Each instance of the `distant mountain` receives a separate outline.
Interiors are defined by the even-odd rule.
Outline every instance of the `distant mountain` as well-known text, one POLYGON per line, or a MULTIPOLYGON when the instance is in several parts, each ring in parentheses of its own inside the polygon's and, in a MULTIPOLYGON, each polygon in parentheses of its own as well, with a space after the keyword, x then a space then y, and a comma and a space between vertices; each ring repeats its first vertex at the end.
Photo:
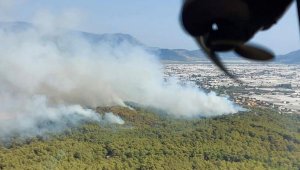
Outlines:
POLYGON ((88 39, 91 43, 104 43, 108 44, 112 46, 117 46, 125 42, 130 44, 134 46, 138 46, 143 48, 147 50, 148 52, 153 54, 157 56, 162 60, 173 61, 191 61, 200 60, 204 55, 201 51, 197 50, 198 51, 191 51, 183 49, 164 49, 156 47, 150 47, 144 44, 138 40, 134 37, 128 34, 117 33, 113 34, 96 34, 84 32, 74 32, 78 34, 80 34, 84 37, 88 39))
MULTIPOLYGON (((80 35, 87 39, 90 43, 103 43, 107 44, 111 46, 118 46, 124 43, 128 43, 134 46, 138 46, 143 48, 147 50, 148 52, 158 56, 160 60, 174 62, 187 62, 204 61, 208 61, 208 59, 202 50, 197 50, 175 49, 167 49, 156 47, 150 47, 146 45, 132 36, 128 34, 119 33, 111 34, 98 34, 71 30, 70 34, 80 35)), ((30 29, 37 29, 33 24, 25 22, 0 22, 0 29, 6 31, 17 32, 24 31, 30 29)), ((292 64, 300 64, 300 50, 284 55, 277 56, 275 62, 279 63, 292 64)), ((247 62, 249 61, 242 58, 238 57, 232 52, 227 53, 223 53, 219 54, 222 60, 232 62, 230 61, 239 62, 247 62)))
POLYGON ((152 48, 151 47, 147 49, 149 52, 154 54, 160 58, 160 60, 171 61, 192 61, 205 60, 204 55, 200 50, 197 55, 195 51, 191 51, 183 49, 170 49, 152 48))
POLYGON ((33 29, 35 27, 31 24, 26 22, 0 22, 0 29, 4 31, 17 32, 24 31, 29 29, 33 29))
POLYGON ((298 51, 291 52, 285 55, 283 55, 277 56, 276 61, 277 62, 287 64, 300 64, 300 50, 296 50, 298 51))
POLYGON ((81 34, 84 38, 88 39, 91 43, 106 43, 112 46, 118 46, 122 44, 123 43, 128 43, 134 46, 142 46, 142 47, 146 46, 135 38, 128 34, 119 33, 111 34, 97 34, 85 32, 76 31, 72 31, 78 34, 81 34))
MULTIPOLYGON (((99 43, 104 43, 114 47, 120 45, 124 43, 128 43, 134 46, 138 46, 144 48, 150 53, 151 53, 157 56, 162 60, 173 61, 194 61, 204 59, 204 55, 201 51, 197 50, 198 51, 192 51, 181 49, 165 49, 147 46, 132 36, 128 34, 119 33, 111 34, 98 34, 73 30, 69 32, 70 34, 79 35, 83 37, 89 41, 89 42, 94 44, 99 43)), ((31 29, 36 29, 36 28, 33 24, 25 22, 0 22, 0 29, 4 31, 15 32, 20 32, 25 31, 31 29)))
MULTIPOLYGON (((117 46, 125 42, 130 44, 134 46, 138 46, 143 48, 149 52, 159 57, 159 59, 163 61, 180 62, 187 62, 204 61, 208 61, 208 59, 202 50, 197 50, 175 49, 167 49, 156 47, 150 47, 146 45, 132 36, 128 34, 117 33, 113 34, 96 34, 84 32, 76 31, 74 33, 83 35, 86 38, 92 43, 104 43, 108 44, 112 46, 117 46)), ((241 58, 237 57, 234 53, 230 52, 228 53, 223 53, 220 55, 223 60, 228 61, 242 61, 241 58)))
MULTIPOLYGON (((125 42, 131 44, 135 46, 144 46, 143 44, 129 34, 115 33, 117 34, 97 34, 79 31, 75 31, 73 30, 68 32, 70 33, 68 34, 80 35, 87 39, 89 42, 94 43, 108 43, 108 44, 113 46, 117 46, 125 42)), ((4 31, 15 32, 20 32, 32 29, 37 29, 37 27, 30 23, 24 22, 0 22, 0 29, 4 31)))
POLYGON ((138 46, 143 48, 147 50, 148 52, 153 54, 159 57, 159 59, 163 60, 172 61, 191 61, 200 60, 205 55, 200 51, 192 51, 181 49, 165 49, 154 47, 150 47, 144 44, 132 36, 128 34, 117 33, 113 34, 96 34, 84 32, 75 32, 76 34, 80 34, 84 37, 88 39, 91 43, 105 43, 110 45, 111 46, 118 46, 122 44, 123 43, 128 43, 134 46, 138 46))

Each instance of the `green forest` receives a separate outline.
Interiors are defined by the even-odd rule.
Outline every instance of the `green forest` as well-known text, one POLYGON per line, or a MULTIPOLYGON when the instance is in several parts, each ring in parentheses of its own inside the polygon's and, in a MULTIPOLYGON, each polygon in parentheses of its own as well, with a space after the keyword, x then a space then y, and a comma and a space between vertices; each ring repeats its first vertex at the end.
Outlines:
POLYGON ((32 138, 23 139, 16 137, 9 142, 0 144, 0 169, 88 169, 108 170, 113 169, 183 169, 201 169, 257 169, 300 169, 300 115, 280 114, 273 110, 254 108, 249 111, 231 115, 210 118, 182 119, 155 113, 151 110, 139 108, 131 109, 120 107, 97 108, 98 113, 112 112, 120 116, 127 122, 123 125, 100 125, 94 122, 85 122, 80 126, 67 129, 62 133, 56 134, 49 134, 46 138, 39 136, 32 138))

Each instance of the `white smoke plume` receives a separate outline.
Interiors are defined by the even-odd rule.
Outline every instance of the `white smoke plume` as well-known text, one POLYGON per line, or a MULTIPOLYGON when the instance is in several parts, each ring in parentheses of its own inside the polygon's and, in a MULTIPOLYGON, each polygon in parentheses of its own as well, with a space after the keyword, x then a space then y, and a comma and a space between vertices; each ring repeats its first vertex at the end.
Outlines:
POLYGON ((104 121, 112 124, 116 124, 123 125, 125 122, 123 119, 116 115, 115 115, 111 112, 107 113, 105 113, 103 117, 103 119, 104 121))
POLYGON ((86 109, 79 105, 61 105, 49 106, 46 96, 34 96, 31 98, 15 98, 4 101, 4 104, 11 104, 14 106, 9 106, 9 112, 4 112, 0 113, 0 141, 6 141, 7 139, 16 135, 20 137, 33 137, 38 135, 43 136, 46 134, 54 132, 60 132, 67 128, 76 126, 80 124, 85 122, 90 121, 96 122, 100 124, 119 124, 121 125, 125 123, 120 117, 115 115, 112 113, 106 113, 102 116, 94 111, 90 109, 86 109))
POLYGON ((87 108, 94 108, 98 106, 106 106, 119 105, 124 106, 126 101, 134 102, 146 106, 158 108, 169 114, 179 117, 203 117, 234 113, 238 112, 238 108, 226 98, 220 97, 213 93, 206 94, 193 85, 182 86, 175 80, 164 82, 162 67, 156 57, 148 53, 143 48, 126 43, 116 46, 111 46, 105 43, 92 43, 81 35, 73 32, 57 30, 48 27, 55 24, 49 23, 45 31, 45 25, 38 26, 32 29, 17 31, 0 30, 0 134, 5 135, 15 132, 21 133, 27 136, 49 132, 49 128, 40 125, 44 122, 53 122, 51 129, 60 130, 67 126, 66 122, 76 124, 83 120, 105 121, 110 123, 125 124, 122 119, 109 112, 102 117, 87 108))

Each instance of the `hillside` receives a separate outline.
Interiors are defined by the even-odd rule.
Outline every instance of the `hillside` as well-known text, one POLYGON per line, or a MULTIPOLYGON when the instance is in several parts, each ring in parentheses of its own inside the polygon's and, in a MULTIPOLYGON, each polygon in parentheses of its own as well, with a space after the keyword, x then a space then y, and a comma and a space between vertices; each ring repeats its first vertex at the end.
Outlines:
POLYGON ((120 107, 110 107, 108 108, 97 108, 98 113, 102 113, 110 111, 121 116, 125 121, 125 125, 101 125, 94 123, 86 123, 79 127, 67 129, 63 134, 50 135, 46 138, 39 136, 32 139, 21 140, 17 137, 10 143, 2 144, 0 148, 0 169, 124 169, 238 169, 300 169, 300 115, 281 115, 270 110, 254 109, 249 112, 226 116, 205 119, 183 120, 157 114, 145 109, 138 108, 134 110, 120 107))
POLYGON ((291 64, 300 64, 300 50, 296 50, 298 51, 294 51, 287 54, 278 56, 276 61, 280 63, 291 64))

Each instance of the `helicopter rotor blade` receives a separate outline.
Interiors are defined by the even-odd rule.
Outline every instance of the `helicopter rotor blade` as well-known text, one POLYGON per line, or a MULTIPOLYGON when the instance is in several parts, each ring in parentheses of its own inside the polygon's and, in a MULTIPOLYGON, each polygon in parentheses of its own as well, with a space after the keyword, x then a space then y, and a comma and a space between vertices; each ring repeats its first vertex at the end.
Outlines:
POLYGON ((273 60, 274 58, 274 54, 271 52, 265 49, 257 47, 258 46, 250 45, 245 45, 247 44, 243 45, 237 46, 235 50, 234 51, 241 56, 248 59, 260 61, 266 61, 273 60))
POLYGON ((234 51, 239 55, 242 57, 253 60, 262 61, 266 61, 274 59, 274 54, 270 51, 262 47, 256 45, 250 44, 244 44, 243 42, 230 40, 224 40, 220 41, 221 40, 210 43, 214 46, 222 46, 227 45, 225 46, 230 46, 234 47, 234 51))
POLYGON ((298 15, 299 25, 299 29, 300 27, 300 0, 297 0, 296 2, 297 6, 298 15))
POLYGON ((205 44, 205 42, 203 36, 200 36, 195 38, 200 47, 202 48, 211 61, 213 61, 215 65, 216 65, 228 76, 234 80, 239 83, 241 83, 241 81, 237 79, 234 75, 229 72, 220 60, 219 56, 213 51, 208 48, 205 44))

